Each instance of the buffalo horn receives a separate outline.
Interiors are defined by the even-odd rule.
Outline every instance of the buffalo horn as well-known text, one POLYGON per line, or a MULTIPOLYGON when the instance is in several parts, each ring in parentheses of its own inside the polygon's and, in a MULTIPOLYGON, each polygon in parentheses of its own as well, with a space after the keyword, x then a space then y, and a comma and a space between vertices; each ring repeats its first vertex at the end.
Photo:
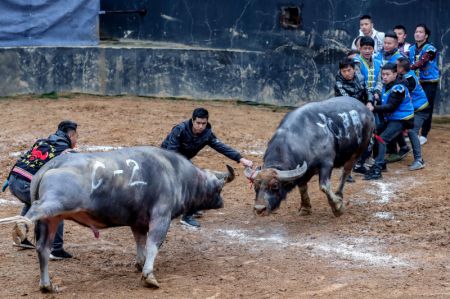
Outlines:
POLYGON ((260 167, 258 167, 254 170, 250 167, 245 167, 244 171, 244 175, 245 175, 247 179, 252 180, 257 176, 260 170, 260 167))
POLYGON ((303 164, 300 168, 300 164, 296 166, 298 167, 292 170, 284 170, 286 171, 277 170, 277 177, 279 181, 292 181, 297 179, 303 176, 305 173, 307 169, 307 163, 305 162, 303 162, 303 164))

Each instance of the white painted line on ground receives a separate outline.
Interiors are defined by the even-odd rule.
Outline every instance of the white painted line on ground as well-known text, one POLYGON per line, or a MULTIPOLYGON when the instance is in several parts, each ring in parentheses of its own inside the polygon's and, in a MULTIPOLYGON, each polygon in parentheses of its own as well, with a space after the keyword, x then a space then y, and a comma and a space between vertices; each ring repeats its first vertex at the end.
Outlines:
POLYGON ((24 204, 19 201, 17 200, 13 200, 1 199, 0 197, 0 206, 21 206, 24 204))
MULTIPOLYGON (((221 237, 228 240, 231 243, 245 244, 254 243, 258 243, 263 248, 270 248, 270 250, 281 250, 287 247, 299 247, 308 249, 311 255, 330 258, 335 262, 340 262, 350 260, 360 262, 366 265, 387 267, 396 266, 410 266, 410 263, 404 260, 385 253, 377 244, 381 241, 371 238, 354 238, 336 239, 336 237, 325 236, 311 240, 304 240, 300 241, 295 238, 289 238, 285 232, 279 233, 263 233, 257 235, 253 232, 238 229, 234 230, 230 229, 218 229, 208 233, 209 237, 214 236, 214 238, 221 237)), ((201 230, 206 233, 205 229, 201 230)))
POLYGON ((388 212, 378 212, 373 215, 377 218, 388 220, 390 220, 394 219, 394 215, 392 213, 388 212))

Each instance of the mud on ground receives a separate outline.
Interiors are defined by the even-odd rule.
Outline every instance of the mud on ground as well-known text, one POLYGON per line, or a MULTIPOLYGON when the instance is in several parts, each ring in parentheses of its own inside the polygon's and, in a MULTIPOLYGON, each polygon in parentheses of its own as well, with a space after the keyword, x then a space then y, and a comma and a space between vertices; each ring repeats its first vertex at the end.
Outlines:
MULTIPOLYGON (((95 239, 91 230, 66 221, 65 248, 74 255, 73 259, 49 263, 52 281, 59 286, 59 294, 41 295, 38 289, 39 270, 36 252, 13 248, 10 234, 12 226, 1 226, 0 235, 0 298, 30 297, 53 298, 307 298, 369 298, 450 298, 450 124, 434 124, 428 143, 423 148, 426 169, 410 173, 406 166, 413 161, 411 155, 405 160, 388 166, 389 170, 381 181, 366 182, 356 175, 356 183, 347 185, 344 193, 347 206, 345 214, 339 218, 334 217, 324 195, 319 191, 316 177, 309 185, 313 212, 312 216, 300 217, 297 213, 300 204, 298 191, 292 192, 276 214, 260 218, 252 214, 253 194, 240 166, 211 150, 203 150, 194 161, 197 166, 224 171, 226 163, 232 163, 240 175, 223 189, 225 208, 208 212, 201 221, 202 227, 199 231, 182 228, 177 218, 173 221, 166 241, 156 259, 155 274, 161 285, 159 290, 143 288, 140 283, 140 273, 134 269, 135 246, 130 228, 116 228, 101 231, 99 240, 95 239)), ((201 105, 209 110, 214 130, 220 138, 260 164, 265 146, 286 111, 264 107, 247 106, 232 102, 199 102, 128 97, 108 98, 89 96, 71 96, 56 100, 27 97, 0 100, 0 176, 3 182, 19 151, 27 149, 37 138, 49 136, 61 119, 73 119, 79 123, 79 145, 81 149, 143 145, 158 145, 174 125, 189 117, 193 108, 201 105)), ((22 205, 8 193, 0 193, 0 218, 18 214, 22 205)), ((334 171, 333 180, 335 187, 339 171, 334 171)))

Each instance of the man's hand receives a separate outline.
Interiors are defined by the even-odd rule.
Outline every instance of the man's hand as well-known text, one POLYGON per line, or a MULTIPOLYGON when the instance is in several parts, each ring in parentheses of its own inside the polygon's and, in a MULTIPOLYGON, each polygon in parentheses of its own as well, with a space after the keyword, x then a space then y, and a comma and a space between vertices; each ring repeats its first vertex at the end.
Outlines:
POLYGON ((245 167, 251 167, 253 166, 253 162, 244 158, 241 158, 239 162, 245 167))
POLYGON ((370 102, 369 101, 366 105, 369 110, 372 111, 374 110, 374 107, 372 103, 370 102))

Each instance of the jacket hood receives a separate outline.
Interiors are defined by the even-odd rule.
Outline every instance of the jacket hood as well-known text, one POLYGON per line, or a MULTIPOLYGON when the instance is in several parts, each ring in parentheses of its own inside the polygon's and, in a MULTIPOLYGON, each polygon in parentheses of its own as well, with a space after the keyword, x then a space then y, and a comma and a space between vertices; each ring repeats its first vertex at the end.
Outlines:
POLYGON ((68 135, 62 131, 61 130, 57 130, 56 132, 48 137, 48 139, 50 142, 59 143, 64 143, 68 144, 71 149, 72 146, 71 141, 68 135))

